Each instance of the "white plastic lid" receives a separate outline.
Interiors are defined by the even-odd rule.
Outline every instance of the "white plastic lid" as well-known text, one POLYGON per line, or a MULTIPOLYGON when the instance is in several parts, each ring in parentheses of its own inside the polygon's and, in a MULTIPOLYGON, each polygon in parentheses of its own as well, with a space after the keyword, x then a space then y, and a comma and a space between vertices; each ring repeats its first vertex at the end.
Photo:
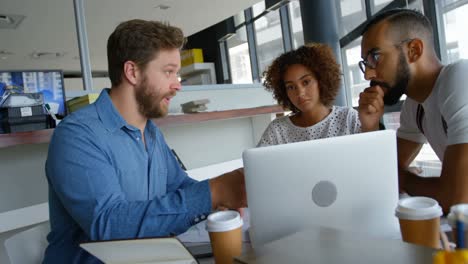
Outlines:
POLYGON ((440 217, 442 214, 442 209, 439 205, 437 201, 431 198, 425 197, 410 197, 399 200, 398 205, 395 211, 395 215, 400 219, 411 220, 424 220, 431 219, 436 217, 440 217))
POLYGON ((206 225, 206 230, 209 232, 222 232, 232 230, 240 227, 243 225, 243 221, 240 215, 237 211, 221 211, 210 214, 207 218, 206 225))
POLYGON ((456 217, 458 214, 462 214, 464 216, 463 221, 466 224, 468 224, 468 204, 457 204, 452 206, 451 205, 450 212, 447 217, 448 222, 450 226, 455 227, 456 225, 456 217))

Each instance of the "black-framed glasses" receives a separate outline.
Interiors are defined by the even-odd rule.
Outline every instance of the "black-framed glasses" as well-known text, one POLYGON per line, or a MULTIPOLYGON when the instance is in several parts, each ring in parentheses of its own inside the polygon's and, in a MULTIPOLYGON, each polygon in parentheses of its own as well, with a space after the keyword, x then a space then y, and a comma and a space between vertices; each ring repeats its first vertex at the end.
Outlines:
MULTIPOLYGON (((378 48, 374 48, 369 51, 365 59, 360 61, 359 61, 358 65, 361 71, 365 74, 366 67, 371 68, 369 69, 374 69, 377 67, 379 59, 381 55, 381 53, 378 48)), ((411 38, 407 38, 394 45, 395 47, 400 48, 401 48, 402 44, 413 41, 415 39, 411 38)))
POLYGON ((375 69, 376 68, 381 54, 379 50, 375 49, 373 49, 369 51, 365 59, 360 61, 359 61, 358 65, 360 69, 364 74, 367 66, 368 67, 371 69, 375 69))

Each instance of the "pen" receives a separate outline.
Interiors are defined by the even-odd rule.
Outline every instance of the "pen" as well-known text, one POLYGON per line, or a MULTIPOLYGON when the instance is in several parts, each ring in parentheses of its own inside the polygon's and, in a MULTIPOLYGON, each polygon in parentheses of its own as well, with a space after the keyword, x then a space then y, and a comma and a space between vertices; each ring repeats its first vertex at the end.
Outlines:
POLYGON ((460 249, 465 248, 464 223, 464 217, 462 213, 460 212, 456 214, 456 218, 457 240, 457 248, 460 249))
POLYGON ((447 251, 451 251, 450 244, 448 239, 447 236, 444 231, 440 230, 440 235, 442 247, 443 250, 447 251))

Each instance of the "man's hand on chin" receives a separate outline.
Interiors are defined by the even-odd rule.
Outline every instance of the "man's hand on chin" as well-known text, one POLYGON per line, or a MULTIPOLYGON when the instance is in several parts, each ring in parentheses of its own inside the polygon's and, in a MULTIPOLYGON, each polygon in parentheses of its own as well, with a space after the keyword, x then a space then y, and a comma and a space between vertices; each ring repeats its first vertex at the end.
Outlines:
POLYGON ((384 95, 384 91, 380 86, 376 85, 371 87, 366 88, 359 96, 359 105, 358 109, 359 117, 361 124, 361 128, 363 132, 374 131, 379 130, 379 125, 380 119, 384 112, 384 101, 383 99, 384 95))

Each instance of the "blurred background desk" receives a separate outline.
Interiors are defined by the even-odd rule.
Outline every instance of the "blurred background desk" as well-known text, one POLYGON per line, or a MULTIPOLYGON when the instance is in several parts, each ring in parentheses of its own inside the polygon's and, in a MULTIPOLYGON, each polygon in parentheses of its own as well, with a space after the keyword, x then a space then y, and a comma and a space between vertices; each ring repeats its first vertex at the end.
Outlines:
POLYGON ((365 237, 356 233, 345 232, 330 228, 320 227, 316 227, 284 237, 284 238, 274 241, 254 250, 246 250, 236 263, 274 264, 285 263, 309 263, 332 264, 352 263, 369 264, 379 263, 382 264, 392 264, 396 263, 403 264, 423 264, 432 263, 432 256, 435 251, 434 249, 424 247, 406 243, 399 240, 391 239, 371 238, 365 237))
MULTIPOLYGON (((201 264, 215 264, 214 257, 210 257, 206 258, 197 258, 198 263, 201 264)), ((242 252, 250 252, 248 251, 252 250, 251 246, 249 242, 244 242, 242 252)))

